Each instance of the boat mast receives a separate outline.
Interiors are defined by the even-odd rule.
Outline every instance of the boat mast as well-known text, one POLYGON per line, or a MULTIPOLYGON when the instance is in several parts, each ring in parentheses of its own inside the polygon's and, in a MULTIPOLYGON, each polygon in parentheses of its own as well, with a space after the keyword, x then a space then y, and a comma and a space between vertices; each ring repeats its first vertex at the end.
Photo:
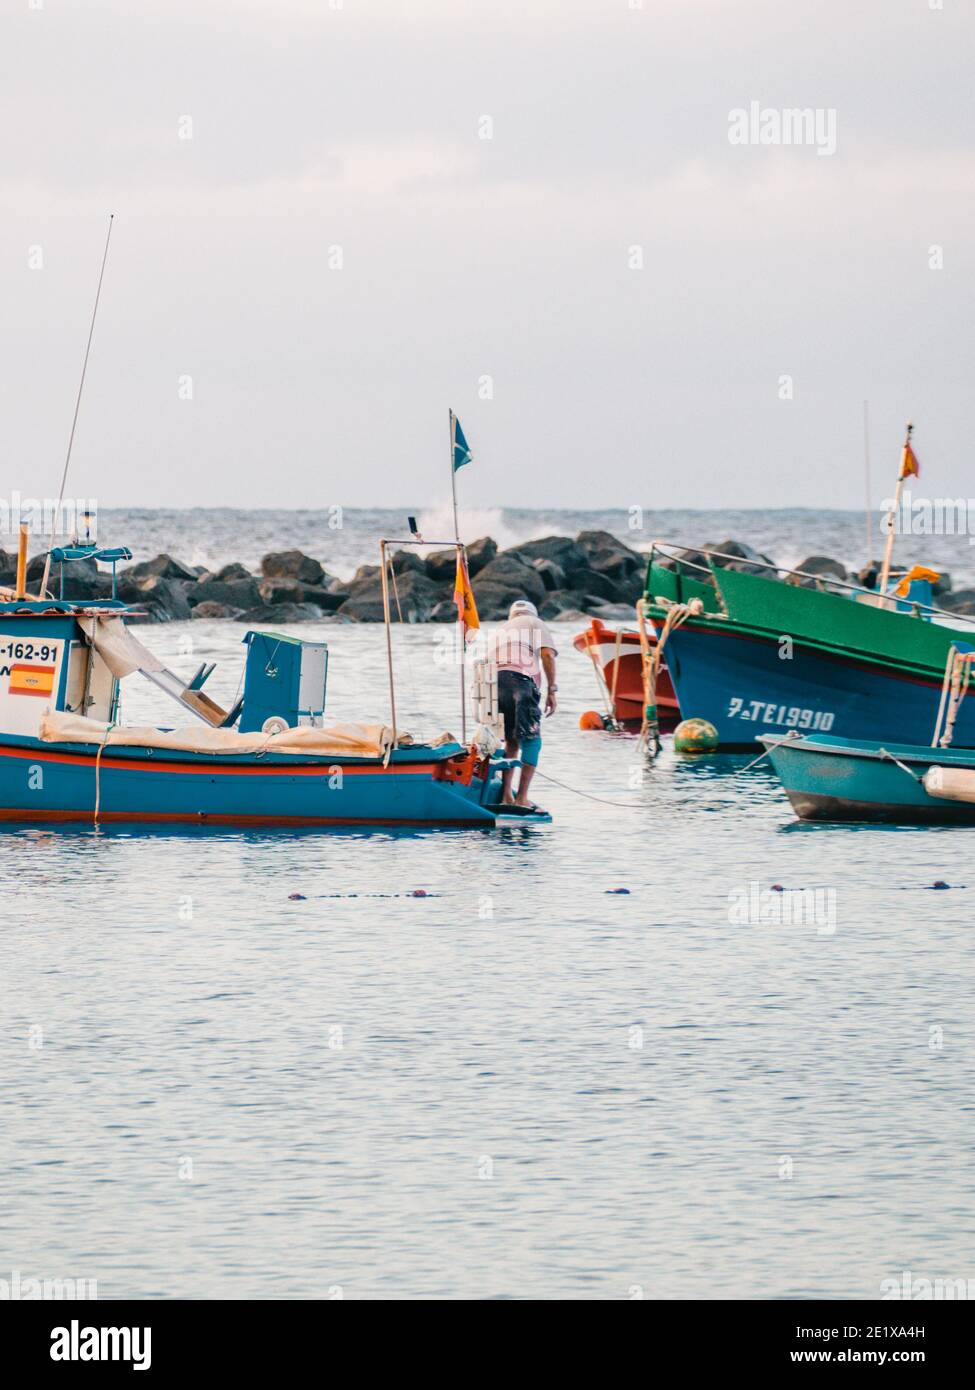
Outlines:
MULTIPOLYGON (((456 444, 455 417, 452 407, 449 412, 450 460, 453 517, 455 538, 459 560, 462 552, 459 531, 456 482, 455 452, 456 444)), ((466 631, 463 616, 459 611, 458 616, 458 632, 460 652, 460 693, 462 737, 461 742, 466 745, 466 685, 465 681, 466 631)))
MULTIPOLYGON (((56 508, 52 517, 50 538, 52 548, 63 501, 71 455, 97 314, 114 218, 114 214, 110 214, 108 228, 83 363, 56 508)), ((49 548, 45 561, 39 596, 43 598, 47 590, 51 561, 49 548)))

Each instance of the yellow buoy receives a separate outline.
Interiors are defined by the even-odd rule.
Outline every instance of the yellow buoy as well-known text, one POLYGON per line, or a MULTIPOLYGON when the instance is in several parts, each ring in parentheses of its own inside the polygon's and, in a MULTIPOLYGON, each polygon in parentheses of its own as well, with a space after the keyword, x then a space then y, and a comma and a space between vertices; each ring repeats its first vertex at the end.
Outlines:
POLYGON ((682 721, 674 730, 674 747, 676 751, 687 753, 713 752, 718 747, 719 737, 717 730, 709 721, 699 718, 691 718, 682 721))

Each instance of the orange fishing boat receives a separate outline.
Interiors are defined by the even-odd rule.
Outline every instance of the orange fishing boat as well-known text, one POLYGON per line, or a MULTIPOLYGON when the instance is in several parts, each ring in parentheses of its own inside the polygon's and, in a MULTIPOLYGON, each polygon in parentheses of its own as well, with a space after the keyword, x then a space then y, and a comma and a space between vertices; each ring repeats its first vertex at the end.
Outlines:
MULTIPOLYGON (((644 705, 643 679, 640 636, 637 630, 612 629, 598 618, 592 618, 590 626, 573 639, 574 648, 591 659, 608 709, 618 726, 638 728, 642 721, 644 705)), ((671 731, 681 719, 679 705, 666 664, 662 662, 657 681, 657 705, 659 726, 662 731, 671 731)), ((651 645, 655 645, 656 639, 651 630, 648 636, 651 645)))

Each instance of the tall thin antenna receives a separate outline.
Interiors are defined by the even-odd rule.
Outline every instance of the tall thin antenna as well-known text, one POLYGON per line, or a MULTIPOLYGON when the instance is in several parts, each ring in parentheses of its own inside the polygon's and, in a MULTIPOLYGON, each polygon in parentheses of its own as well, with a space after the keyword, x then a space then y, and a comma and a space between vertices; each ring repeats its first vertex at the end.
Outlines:
POLYGON ((864 457, 864 472, 866 507, 867 552, 866 562, 869 566, 873 560, 873 536, 870 467, 869 414, 869 401, 863 400, 864 457))
MULTIPOLYGON (((114 218, 114 214, 110 214, 108 228, 83 363, 56 508, 52 516, 51 533, 52 546, 64 496, 71 455, 97 314, 114 218)), ((45 561, 39 596, 43 597, 47 590, 51 564, 49 548, 45 561)))

